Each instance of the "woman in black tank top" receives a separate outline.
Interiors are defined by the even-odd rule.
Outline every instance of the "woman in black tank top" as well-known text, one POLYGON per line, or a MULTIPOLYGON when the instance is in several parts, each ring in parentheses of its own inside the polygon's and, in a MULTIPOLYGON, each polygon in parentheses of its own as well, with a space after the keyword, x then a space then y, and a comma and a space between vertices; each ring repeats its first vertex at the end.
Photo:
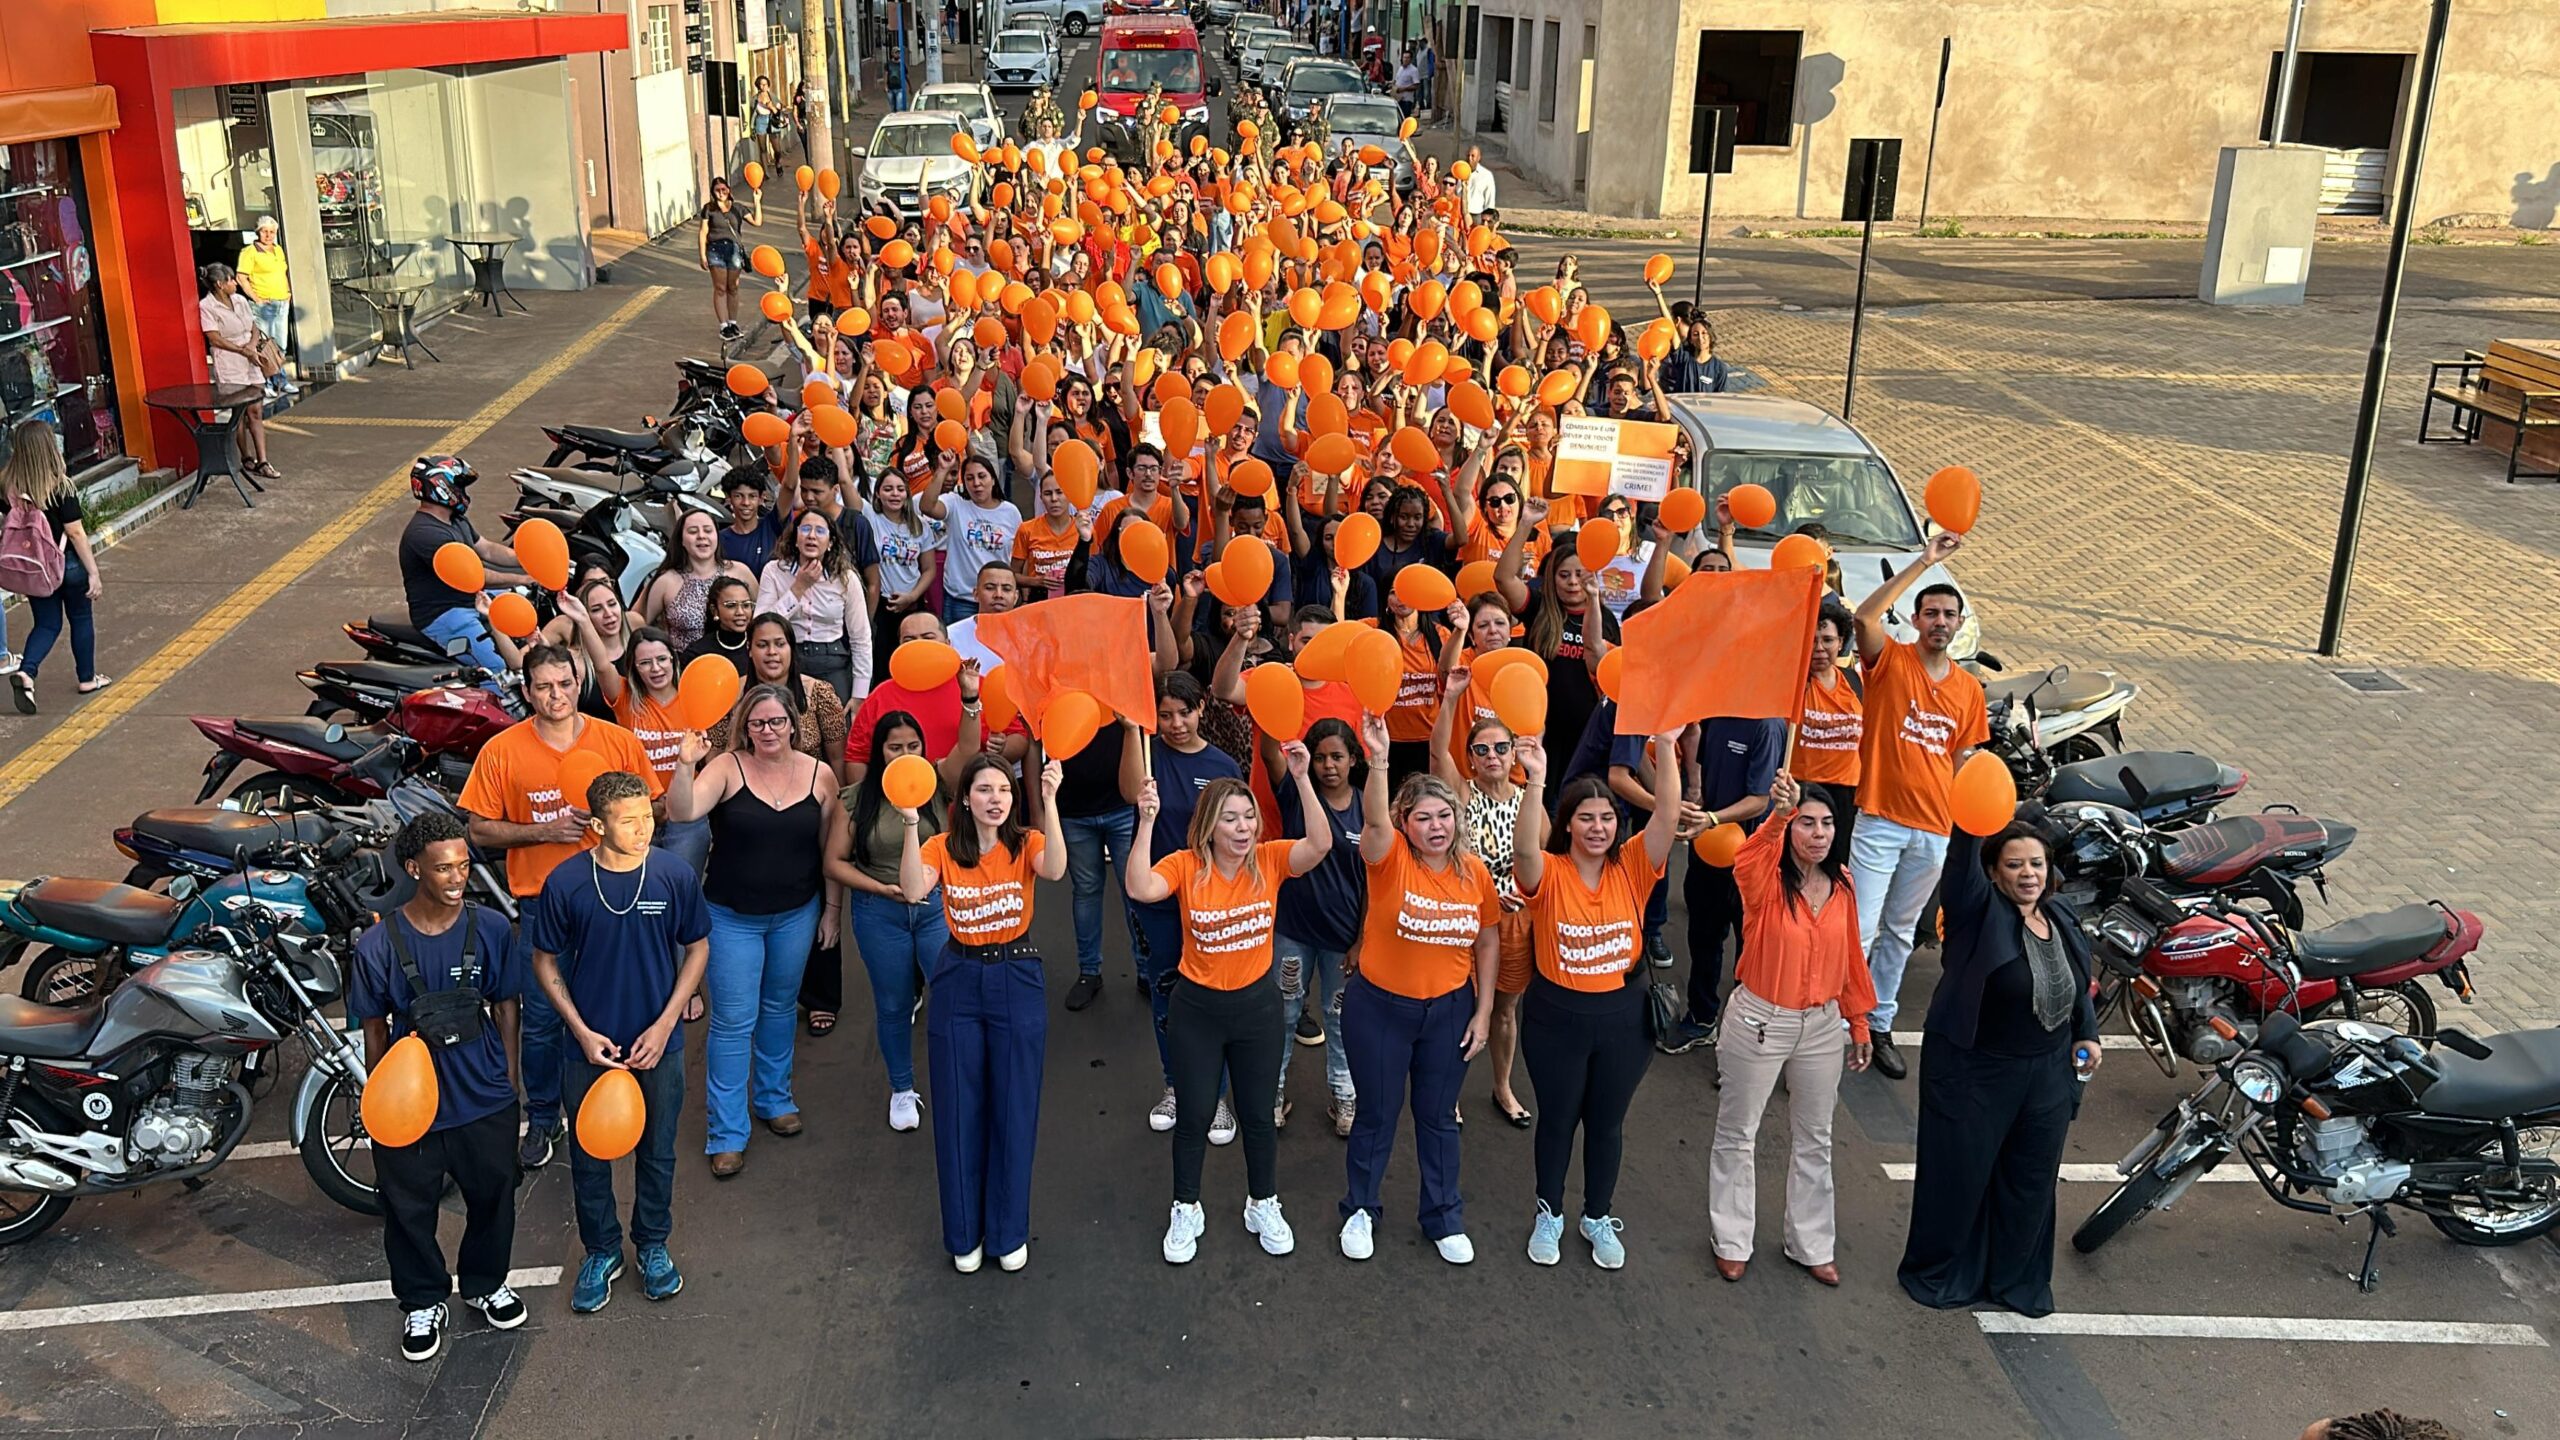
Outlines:
POLYGON ((706 1150, 714 1177, 726 1179, 741 1171, 752 1120, 760 1120, 778 1136, 798 1135, 803 1127, 791 1086, 798 990, 813 944, 833 945, 842 893, 823 874, 822 857, 845 846, 844 820, 832 771, 792 746, 797 719, 794 697, 780 685, 756 685, 730 715, 728 749, 704 762, 707 745, 699 734, 688 734, 667 793, 669 819, 679 822, 708 817, 711 841, 704 891, 711 918, 710 959, 705 981, 711 1006, 704 1062, 707 1121, 706 1150))

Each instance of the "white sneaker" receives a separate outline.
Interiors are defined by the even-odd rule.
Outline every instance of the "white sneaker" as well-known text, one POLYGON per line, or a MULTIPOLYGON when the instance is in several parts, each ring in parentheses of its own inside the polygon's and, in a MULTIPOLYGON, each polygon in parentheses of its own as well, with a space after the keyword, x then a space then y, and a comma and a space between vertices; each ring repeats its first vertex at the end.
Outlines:
POLYGON ((893 1131, 910 1132, 920 1128, 921 1095, 913 1090, 894 1092, 889 1101, 889 1124, 893 1131))
POLYGON ((1009 1273, 1022 1271, 1028 1263, 1028 1248, 1027 1243, 997 1258, 1001 1270, 1009 1273))
POLYGON ((1212 1145, 1223 1146, 1233 1143, 1238 1133, 1238 1123, 1230 1103, 1222 1097, 1209 1127, 1207 1138, 1212 1145))
POLYGON ((1440 1257, 1452 1265, 1463 1265, 1471 1263, 1475 1257, 1471 1241, 1464 1233, 1458 1233, 1443 1238, 1435 1242, 1440 1257))
POLYGON ((1243 1211, 1243 1223, 1248 1232, 1258 1236, 1264 1252, 1276 1256, 1286 1255, 1294 1251, 1294 1233, 1283 1215, 1280 1200, 1275 1196, 1249 1201, 1243 1211))
POLYGON ((983 1249, 981 1245, 964 1254, 953 1256, 953 1262, 956 1270, 963 1274, 975 1274, 980 1268, 983 1261, 983 1249))
POLYGON ((0 653, 0 676, 15 674, 21 669, 21 658, 13 653, 0 653))
POLYGON ((1148 1116, 1149 1129, 1156 1132, 1168 1132, 1174 1129, 1177 1122, 1177 1112, 1175 1092, 1168 1086, 1163 1093, 1162 1097, 1151 1109, 1148 1116))
POLYGON ((1369 1260, 1374 1254, 1373 1220, 1366 1210, 1359 1210, 1346 1220, 1340 1232, 1339 1243, 1341 1253, 1347 1258, 1357 1261, 1369 1260))
MULTIPOLYGON (((1198 1202, 1176 1202, 1171 1207, 1169 1222, 1162 1244, 1163 1258, 1170 1264, 1186 1264, 1196 1257, 1199 1236, 1205 1231, 1205 1219, 1202 1207, 1198 1202)), ((1252 1223, 1248 1211, 1248 1227, 1252 1223)))

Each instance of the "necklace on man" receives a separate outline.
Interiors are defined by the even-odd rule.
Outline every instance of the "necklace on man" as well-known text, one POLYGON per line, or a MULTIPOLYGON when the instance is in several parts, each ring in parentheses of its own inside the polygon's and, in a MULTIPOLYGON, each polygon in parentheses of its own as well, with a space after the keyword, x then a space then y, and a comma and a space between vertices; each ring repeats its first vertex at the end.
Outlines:
POLYGON ((618 909, 612 906, 601 886, 601 876, 605 869, 599 862, 592 865, 593 880, 599 903, 608 913, 618 917, 627 916, 637 905, 645 889, 647 858, 645 854, 637 870, 637 878, 633 895, 626 905, 618 909))

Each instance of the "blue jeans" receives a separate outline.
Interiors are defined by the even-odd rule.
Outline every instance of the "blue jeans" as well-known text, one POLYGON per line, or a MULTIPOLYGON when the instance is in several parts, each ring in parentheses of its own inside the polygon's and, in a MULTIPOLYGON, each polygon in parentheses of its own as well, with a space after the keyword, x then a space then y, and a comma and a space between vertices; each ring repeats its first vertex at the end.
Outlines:
MULTIPOLYGON (((635 1183, 629 1235, 635 1246, 663 1245, 671 1234, 675 1144, 685 1085, 682 1050, 671 1049, 654 1068, 631 1071, 642 1091, 646 1116, 642 1137, 632 1153, 635 1183)), ((620 1254, 624 1235, 617 1209, 612 1163, 591 1157, 576 1145, 573 1129, 569 1147, 576 1216, 582 1246, 590 1254, 620 1254)), ((568 1057, 564 1079, 573 1109, 604 1071, 575 1054, 568 1057)))
POLYGON ((1852 837, 1849 862, 1858 906, 1861 939, 1878 999, 1870 1018, 1871 1030, 1887 1034, 1898 1011, 1897 995, 1914 945, 1913 930, 1944 865, 1949 836, 1914 829, 1876 815, 1862 815, 1852 837))
POLYGON ((686 822, 662 822, 657 830, 653 845, 682 859, 698 878, 703 874, 710 844, 708 817, 686 822))
MULTIPOLYGON (((472 663, 496 676, 507 668, 489 635, 487 625, 473 609, 459 608, 445 611, 420 629, 440 645, 448 645, 458 637, 469 641, 468 657, 472 663)), ((483 687, 503 698, 506 692, 502 684, 494 678, 483 683, 483 687)))
POLYGON ((798 1110, 791 1089, 798 991, 817 929, 821 900, 814 896, 797 909, 764 915, 744 914, 706 901, 710 924, 706 987, 710 1004, 704 1059, 706 1106, 706 1155, 744 1151, 753 1119, 768 1119, 798 1110))
POLYGON ((1123 883, 1129 847, 1133 844, 1136 816, 1133 806, 1090 817, 1062 817, 1061 825, 1067 844, 1079 976, 1101 974, 1107 858, 1110 893, 1120 895, 1133 950, 1139 942, 1140 933, 1133 903, 1128 901, 1123 883))
POLYGON ((30 598, 29 604, 33 619, 22 656, 22 671, 31 678, 35 677, 42 662, 67 624, 77 676, 83 684, 95 678, 93 605, 88 594, 89 575, 75 553, 65 552, 62 582, 52 596, 30 598))
MULTIPOLYGON (((1341 1013, 1346 952, 1325 950, 1284 935, 1276 935, 1274 943, 1284 1025, 1293 1028, 1301 1012, 1311 1004, 1325 1018, 1325 1073, 1329 1090, 1336 1103, 1351 1103, 1356 1095, 1344 1046, 1341 1013)), ((1284 1098, 1291 1055, 1295 1048, 1294 1038, 1283 1048, 1280 1070, 1280 1093, 1284 1098)))
POLYGON ((1347 1191, 1339 1210, 1345 1221, 1359 1209, 1380 1215, 1382 1176, 1392 1152, 1409 1082, 1421 1192, 1419 1218, 1425 1237, 1436 1241, 1465 1231, 1460 1184, 1460 1134, 1454 1117, 1466 1068, 1460 1046, 1476 1004, 1471 985, 1425 1000, 1394 994, 1357 975, 1345 984, 1341 1018, 1346 1054, 1363 1103, 1359 1105, 1346 1150, 1347 1191))
POLYGON ((1034 955, 986 962, 969 957, 946 943, 929 974, 935 1000, 928 1017, 929 1061, 937 1117, 932 1127, 946 1251, 962 1256, 982 1246, 1000 1257, 1028 1243, 1029 1205, 1048 1020, 1042 962, 1034 955))
POLYGON ((942 618, 946 627, 963 619, 971 618, 979 614, 979 607, 973 596, 954 595, 946 591, 943 597, 942 618))
POLYGON ((280 350, 289 351, 288 329, 291 307, 290 299, 279 301, 254 300, 252 306, 258 327, 280 350))
POLYGON ((1172 1067, 1166 1031, 1170 998, 1178 975, 1181 949, 1181 918, 1177 902, 1152 904, 1131 903, 1130 915, 1138 924, 1142 948, 1135 958, 1140 979, 1146 984, 1150 997, 1154 1035, 1167 1088, 1172 1086, 1172 1067))
POLYGON ((935 962, 949 942, 939 891, 914 904, 891 897, 857 890, 848 894, 847 923, 872 986, 878 1042, 892 1092, 914 1091, 914 1011, 928 965, 935 962))
MULTIPOLYGON (((563 1021, 538 985, 528 985, 520 1001, 520 1062, 522 1066, 527 1129, 548 1130, 561 1125, 564 1063, 575 1058, 576 1047, 567 1041, 563 1021)), ((520 907, 528 909, 534 904, 534 897, 517 897, 520 907)))

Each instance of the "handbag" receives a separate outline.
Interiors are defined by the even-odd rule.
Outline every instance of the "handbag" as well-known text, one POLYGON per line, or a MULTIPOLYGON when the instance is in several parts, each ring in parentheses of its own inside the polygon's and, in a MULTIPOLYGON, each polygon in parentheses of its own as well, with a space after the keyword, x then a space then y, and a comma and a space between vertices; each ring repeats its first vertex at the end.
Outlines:
POLYGON ((253 345, 255 362, 265 376, 272 377, 282 372, 285 367, 285 359, 280 349, 271 338, 261 334, 253 345))
POLYGON ((478 986, 482 973, 476 949, 476 907, 466 900, 459 922, 464 928, 461 964, 464 980, 450 989, 431 991, 424 986, 396 915, 386 919, 386 931, 393 951, 408 982, 411 995, 408 1017, 412 1030, 432 1049, 447 1049, 469 1044, 481 1038, 487 1018, 487 1002, 478 986))

